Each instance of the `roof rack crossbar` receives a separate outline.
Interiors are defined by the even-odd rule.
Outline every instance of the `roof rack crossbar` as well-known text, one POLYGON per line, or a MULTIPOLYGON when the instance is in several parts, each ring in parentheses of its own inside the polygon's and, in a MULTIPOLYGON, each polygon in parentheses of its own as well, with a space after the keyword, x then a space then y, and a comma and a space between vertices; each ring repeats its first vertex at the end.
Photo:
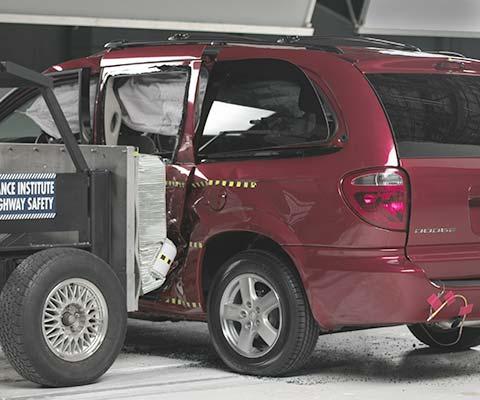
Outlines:
POLYGON ((248 35, 221 33, 202 34, 188 33, 176 33, 168 38, 168 40, 158 41, 144 41, 130 42, 126 40, 118 40, 107 43, 104 48, 111 50, 133 47, 179 44, 206 44, 214 46, 226 45, 230 43, 235 44, 259 44, 277 46, 305 47, 311 49, 338 53, 342 53, 341 46, 346 46, 357 47, 369 45, 375 47, 406 50, 407 51, 420 51, 420 49, 412 45, 400 43, 379 39, 359 36, 351 37, 319 36, 285 36, 277 38, 269 38, 248 35))
POLYGON ((444 55, 448 56, 465 58, 466 56, 463 54, 458 52, 446 50, 434 50, 430 51, 427 51, 430 53, 444 55))
MULTIPOLYGON (((175 40, 161 41, 131 42, 123 41, 108 42, 104 47, 108 50, 117 50, 125 48, 138 47, 155 46, 181 44, 201 44, 213 46, 224 46, 230 44, 251 44, 277 46, 280 44, 275 41, 257 40, 250 40, 242 38, 237 39, 225 38, 223 40, 213 39, 215 40, 210 39, 200 40, 187 39, 179 41, 175 40)), ((321 45, 313 43, 305 44, 297 43, 299 44, 288 44, 288 46, 295 47, 304 47, 315 50, 320 50, 337 53, 343 53, 340 49, 332 45, 321 45)))

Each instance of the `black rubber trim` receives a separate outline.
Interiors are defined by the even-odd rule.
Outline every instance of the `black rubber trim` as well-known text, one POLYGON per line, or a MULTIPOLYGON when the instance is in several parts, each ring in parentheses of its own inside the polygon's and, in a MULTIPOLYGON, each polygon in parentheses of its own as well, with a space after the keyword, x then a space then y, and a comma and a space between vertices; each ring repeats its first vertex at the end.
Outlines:
POLYGON ((464 280, 439 280, 431 281, 435 284, 441 287, 445 286, 446 287, 474 287, 478 286, 480 289, 480 279, 466 279, 464 280))

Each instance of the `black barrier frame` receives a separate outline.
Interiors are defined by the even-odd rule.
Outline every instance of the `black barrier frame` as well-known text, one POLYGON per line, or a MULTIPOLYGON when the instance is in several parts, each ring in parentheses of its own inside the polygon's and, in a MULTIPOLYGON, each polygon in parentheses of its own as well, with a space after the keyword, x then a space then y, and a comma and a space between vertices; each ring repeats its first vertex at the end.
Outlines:
MULTIPOLYGON (((76 191, 81 192, 65 206, 72 217, 65 216, 57 221, 53 220, 3 221, 2 225, 4 232, 0 233, 43 232, 54 232, 60 229, 67 230, 79 230, 81 238, 79 243, 64 244, 52 243, 45 246, 24 246, 0 247, 0 254, 8 255, 8 258, 26 255, 50 247, 57 246, 83 248, 90 251, 110 264, 111 255, 111 173, 107 170, 90 170, 85 158, 54 93, 54 81, 53 77, 39 73, 9 61, 1 61, 0 66, 0 87, 35 88, 39 90, 50 112, 76 170, 74 174, 57 174, 57 179, 66 179, 76 186, 76 191)), ((79 83, 79 113, 80 139, 83 144, 91 134, 91 121, 89 105, 90 69, 77 70, 79 83)))
MULTIPOLYGON (((72 131, 53 91, 54 83, 52 78, 29 69, 9 61, 2 61, 0 64, 0 87, 35 87, 39 89, 45 101, 75 167, 77 171, 87 173, 90 171, 87 163, 81 151, 78 143, 72 131)), ((79 82, 81 88, 82 82, 79 82)))

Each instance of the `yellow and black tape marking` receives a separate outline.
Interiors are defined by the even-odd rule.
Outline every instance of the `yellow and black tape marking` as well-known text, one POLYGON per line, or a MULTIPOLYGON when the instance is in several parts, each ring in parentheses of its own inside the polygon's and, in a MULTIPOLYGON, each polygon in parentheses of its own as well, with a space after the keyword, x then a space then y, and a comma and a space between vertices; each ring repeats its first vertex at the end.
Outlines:
POLYGON ((202 307, 201 306, 200 303, 194 302, 190 302, 183 300, 179 298, 167 298, 165 301, 165 303, 170 304, 184 306, 184 307, 193 309, 202 307))
POLYGON ((178 181, 174 180, 167 180, 166 182, 166 186, 169 187, 180 188, 184 188, 186 183, 178 181))
POLYGON ((192 183, 192 187, 197 188, 208 187, 219 186, 231 188, 251 189, 255 189, 257 186, 257 181, 229 180, 203 180, 205 181, 196 182, 192 183))
POLYGON ((199 248, 197 249, 203 248, 203 243, 201 242, 190 242, 189 245, 189 247, 194 248, 199 248))
POLYGON ((173 261, 164 254, 161 254, 159 258, 163 261, 167 263, 169 265, 171 265, 172 262, 173 261))

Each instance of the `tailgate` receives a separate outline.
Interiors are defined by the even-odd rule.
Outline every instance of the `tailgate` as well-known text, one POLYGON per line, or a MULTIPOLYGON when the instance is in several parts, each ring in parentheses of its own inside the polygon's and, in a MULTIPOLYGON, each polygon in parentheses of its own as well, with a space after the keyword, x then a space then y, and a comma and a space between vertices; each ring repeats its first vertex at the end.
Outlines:
POLYGON ((377 94, 389 119, 402 166, 409 175, 411 187, 411 207, 407 249, 407 254, 411 260, 424 269, 431 279, 451 280, 480 278, 480 77, 477 73, 479 63, 471 60, 435 60, 420 59, 417 64, 410 62, 407 70, 388 68, 384 71, 367 73, 367 77, 377 94))

